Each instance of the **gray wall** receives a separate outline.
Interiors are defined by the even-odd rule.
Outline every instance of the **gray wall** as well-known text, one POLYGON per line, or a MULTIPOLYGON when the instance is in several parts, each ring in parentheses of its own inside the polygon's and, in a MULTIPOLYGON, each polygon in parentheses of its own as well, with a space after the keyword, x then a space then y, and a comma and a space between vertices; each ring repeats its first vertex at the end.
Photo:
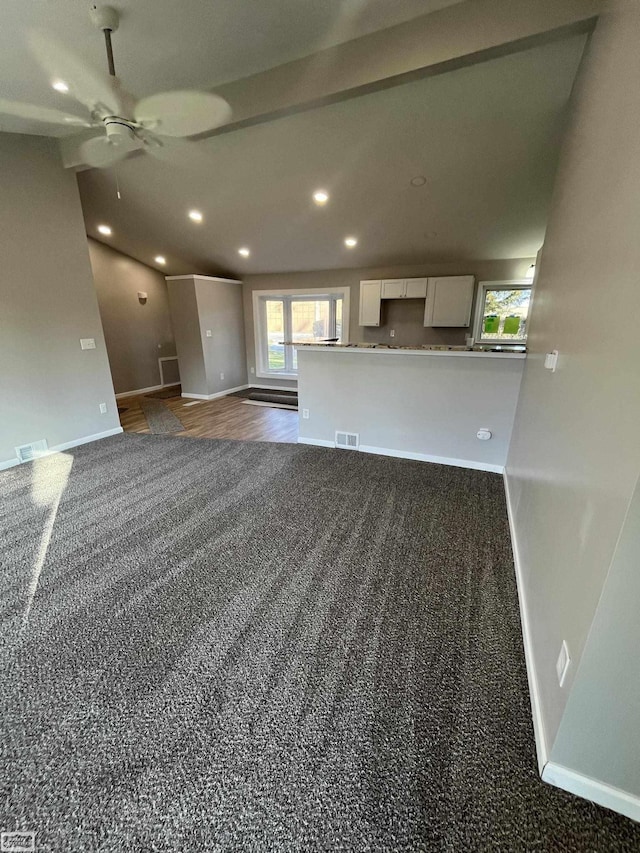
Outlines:
POLYGON ((309 418, 299 420, 299 438, 334 445, 336 429, 359 433, 361 445, 389 451, 427 456, 485 467, 491 470, 502 470, 506 461, 524 363, 523 359, 506 356, 421 354, 413 355, 395 351, 328 349, 319 351, 302 347, 298 350, 300 410, 308 409, 309 418), (480 441, 476 435, 479 428, 489 428, 493 434, 490 441, 480 441))
POLYGON ((208 388, 195 287, 193 278, 171 281, 167 281, 170 311, 177 352, 179 357, 179 366, 183 393, 190 393, 207 396, 208 388))
POLYGON ((235 282, 213 281, 202 279, 196 279, 196 293, 207 379, 208 395, 247 384, 247 376, 242 295, 241 285, 235 282), (207 329, 212 331, 211 337, 206 336, 207 329))
MULTIPOLYGON (((533 652, 533 670, 538 689, 547 748, 552 748, 640 469, 640 397, 638 341, 640 246, 640 102, 636 94, 640 77, 640 4, 624 0, 612 3, 600 19, 576 85, 572 115, 559 168, 535 294, 529 337, 529 349, 508 464, 508 482, 533 652), (559 687, 554 666, 564 638, 574 661, 563 689, 559 687), (560 350, 557 373, 543 369, 544 352, 560 350)), ((628 678, 638 680, 638 667, 629 659, 628 678)), ((636 775, 635 793, 640 795, 640 780, 636 775)), ((612 707, 623 698, 611 696, 612 707)))
POLYGON ((0 206, 0 239, 2 243, 2 262, 0 270, 0 338, 1 390, 4 410, 0 422, 0 464, 15 457, 14 446, 45 438, 51 447, 120 427, 91 270, 75 174, 63 170, 55 141, 44 138, 0 133, 0 171, 3 179, 0 206), (94 337, 97 349, 81 351, 79 339, 94 337), (107 414, 100 414, 99 403, 107 403, 107 414))
POLYGON ((234 388, 246 385, 247 379, 242 292, 240 282, 199 276, 190 276, 185 278, 168 278, 170 308, 179 358, 183 394, 188 395, 210 396, 234 388))
POLYGON ((171 325, 166 281, 163 274, 97 241, 89 239, 89 251, 112 377, 116 394, 159 385, 160 381, 158 357, 176 355, 176 350, 171 325), (137 298, 137 291, 148 292, 148 300, 143 305, 137 298))
MULTIPOLYGON (((468 329, 440 329, 424 327, 424 300, 383 300, 382 326, 374 328, 360 327, 358 321, 360 280, 375 279, 474 274, 477 280, 503 280, 523 278, 534 259, 520 259, 477 261, 451 263, 430 263, 412 266, 398 266, 245 276, 243 284, 247 362, 249 369, 256 367, 252 295, 254 290, 266 290, 310 288, 321 290, 325 287, 350 287, 350 321, 349 338, 351 342, 392 342, 399 345, 444 344, 463 344, 468 329), (390 328, 396 333, 392 340, 389 335, 390 328)), ((290 380, 258 379, 249 372, 249 381, 253 384, 267 384, 284 387, 295 387, 297 382, 290 380)))
POLYGON ((553 761, 628 792, 640 794, 640 680, 637 676, 637 660, 640 647, 640 620, 637 615, 640 598, 640 483, 636 488, 576 677, 551 755, 553 761))

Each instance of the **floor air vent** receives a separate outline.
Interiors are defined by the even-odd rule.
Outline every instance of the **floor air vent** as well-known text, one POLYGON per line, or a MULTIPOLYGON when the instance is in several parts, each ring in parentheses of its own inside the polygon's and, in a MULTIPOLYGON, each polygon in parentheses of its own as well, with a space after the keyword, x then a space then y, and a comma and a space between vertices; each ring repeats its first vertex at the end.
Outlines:
POLYGON ((336 431, 335 438, 335 444, 336 448, 355 450, 358 450, 359 440, 359 434, 347 432, 336 431))
POLYGON ((21 463, 31 461, 46 454, 48 450, 48 445, 45 439, 38 441, 15 448, 17 458, 18 458, 21 463))

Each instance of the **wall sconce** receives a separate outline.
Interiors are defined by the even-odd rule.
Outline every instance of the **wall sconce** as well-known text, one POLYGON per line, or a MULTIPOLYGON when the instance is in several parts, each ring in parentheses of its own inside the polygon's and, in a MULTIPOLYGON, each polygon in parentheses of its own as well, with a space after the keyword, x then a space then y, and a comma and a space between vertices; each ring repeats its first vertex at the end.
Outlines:
POLYGON ((146 304, 147 300, 147 293, 145 292, 140 291, 136 293, 139 301, 142 305, 146 304))

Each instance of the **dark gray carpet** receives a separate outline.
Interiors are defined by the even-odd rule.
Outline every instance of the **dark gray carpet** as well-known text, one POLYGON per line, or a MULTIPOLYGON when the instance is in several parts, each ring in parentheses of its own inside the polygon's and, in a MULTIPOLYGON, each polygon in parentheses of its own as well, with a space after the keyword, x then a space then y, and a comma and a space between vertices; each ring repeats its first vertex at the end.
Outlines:
POLYGON ((162 400, 154 399, 142 396, 140 399, 140 406, 145 416, 151 433, 156 434, 168 434, 183 431, 185 428, 180 420, 165 404, 162 400))
POLYGON ((615 851, 640 849, 638 826, 538 781, 501 477, 497 475, 305 446, 121 435, 0 474, 2 589, 2 829, 34 829, 40 850, 73 853, 149 851, 615 851), (38 577, 40 541, 49 521, 53 533, 38 577))

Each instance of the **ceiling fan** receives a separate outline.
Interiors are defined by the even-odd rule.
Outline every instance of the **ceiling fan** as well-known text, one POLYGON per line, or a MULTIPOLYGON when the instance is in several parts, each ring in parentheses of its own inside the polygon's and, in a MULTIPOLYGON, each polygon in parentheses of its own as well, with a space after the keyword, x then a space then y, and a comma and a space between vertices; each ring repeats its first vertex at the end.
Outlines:
POLYGON ((119 26, 119 13, 110 6, 93 6, 91 15, 94 25, 104 33, 109 75, 100 76, 44 33, 34 32, 30 38, 30 46, 38 62, 51 78, 61 81, 61 90, 67 92, 89 112, 86 117, 34 105, 0 99, 0 113, 33 120, 82 128, 100 128, 102 132, 80 144, 79 151, 82 159, 88 166, 107 168, 138 148, 165 160, 166 149, 172 150, 171 139, 190 137, 217 127, 230 120, 231 108, 223 98, 211 93, 192 90, 159 93, 137 100, 123 88, 115 73, 111 36, 119 26))

